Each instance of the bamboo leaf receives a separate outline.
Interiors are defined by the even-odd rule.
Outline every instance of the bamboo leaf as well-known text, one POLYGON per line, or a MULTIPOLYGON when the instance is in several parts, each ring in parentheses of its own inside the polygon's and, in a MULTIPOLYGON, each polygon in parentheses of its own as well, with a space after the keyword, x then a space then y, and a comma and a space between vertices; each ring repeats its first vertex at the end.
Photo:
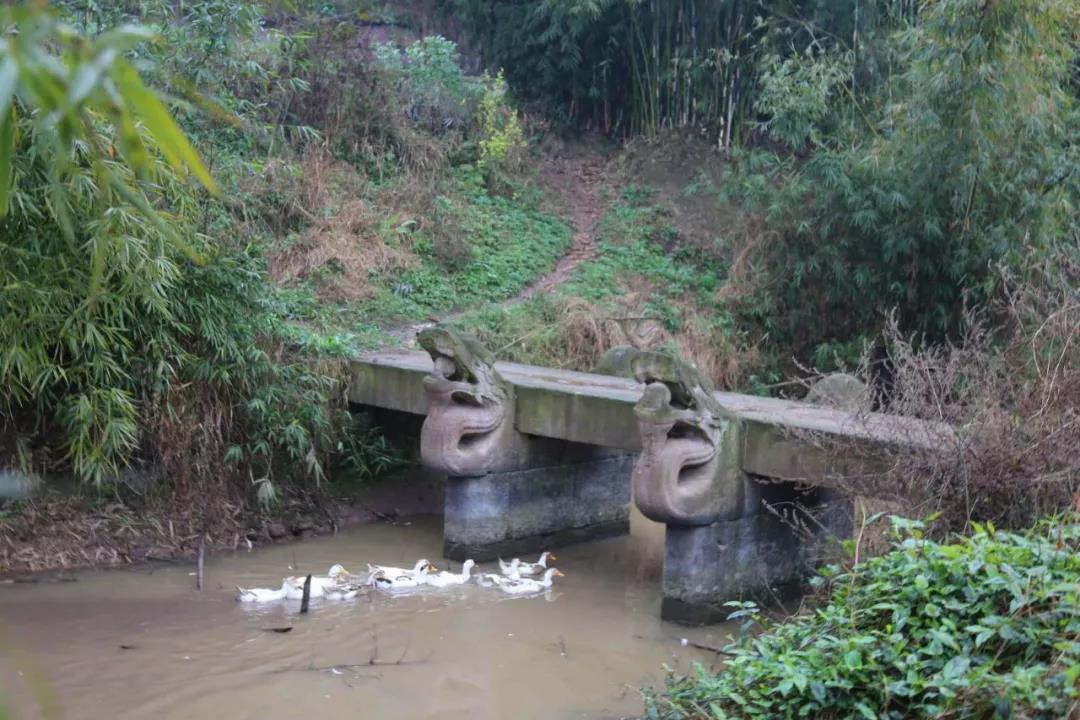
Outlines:
POLYGON ((114 48, 106 48, 94 58, 91 62, 80 65, 69 85, 67 96, 67 103, 70 108, 80 105, 98 86, 103 78, 110 69, 118 53, 114 48))
POLYGON ((131 24, 125 24, 114 29, 107 31, 96 37, 92 46, 94 50, 99 52, 106 48, 113 48, 121 52, 129 50, 146 41, 153 41, 156 37, 156 32, 144 26, 131 24))
POLYGON ((0 106, 0 141, 0 217, 6 216, 12 180, 11 176, 12 162, 15 149, 14 145, 17 120, 16 111, 14 105, 7 111, 0 106))
POLYGON ((142 194, 133 189, 114 174, 109 173, 109 181, 116 192, 126 201, 139 210, 152 225, 192 262, 198 265, 206 264, 206 258, 199 253, 176 232, 168 223, 164 222, 142 194))
POLYGON ((209 191, 218 193, 217 186, 195 149, 156 95, 143 84, 134 68, 125 61, 117 61, 114 80, 130 106, 131 111, 142 120, 168 162, 179 171, 190 170, 209 191))
POLYGON ((149 166, 150 158, 144 143, 136 127, 134 119, 125 107, 121 112, 118 120, 119 140, 121 152, 132 168, 137 170, 149 166))
POLYGON ((4 58, 0 65, 0 112, 3 112, 13 100, 18 80, 18 68, 13 58, 10 56, 4 58))
POLYGON ((92 254, 90 278, 87 300, 87 310, 92 312, 96 305, 97 298, 101 288, 104 275, 105 261, 107 246, 106 232, 109 224, 106 220, 92 239, 92 254))

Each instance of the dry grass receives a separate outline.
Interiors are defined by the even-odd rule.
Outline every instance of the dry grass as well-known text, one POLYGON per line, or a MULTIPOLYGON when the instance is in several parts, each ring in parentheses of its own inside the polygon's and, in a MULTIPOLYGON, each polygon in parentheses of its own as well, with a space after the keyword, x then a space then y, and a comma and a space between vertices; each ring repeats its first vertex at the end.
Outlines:
POLYGON ((602 355, 610 348, 621 345, 629 345, 641 349, 650 349, 660 346, 670 337, 659 323, 641 315, 637 307, 638 296, 633 293, 628 293, 621 298, 622 311, 606 312, 594 304, 580 298, 568 298, 561 303, 561 319, 558 325, 559 343, 567 349, 566 361, 575 367, 590 368, 596 365, 602 355))
POLYGON ((247 524, 245 514, 239 507, 228 504, 219 505, 223 517, 228 519, 206 529, 190 510, 184 510, 176 503, 170 509, 155 505, 138 506, 122 502, 99 503, 91 506, 82 498, 49 495, 27 503, 18 511, 0 521, 0 575, 130 563, 148 559, 171 559, 190 556, 195 552, 201 535, 209 549, 229 549, 246 542, 247 524))
POLYGON ((348 499, 332 499, 292 488, 274 512, 263 511, 249 503, 231 501, 219 494, 204 496, 205 486, 190 484, 185 492, 175 492, 165 485, 152 494, 138 495, 130 488, 120 488, 114 498, 105 500, 82 494, 64 494, 52 492, 6 507, 0 515, 0 577, 18 576, 26 573, 131 564, 147 560, 181 560, 194 558, 201 538, 208 553, 235 551, 273 542, 283 532, 285 538, 333 532, 343 523, 368 519, 362 512, 358 514, 348 499))
MULTIPOLYGON (((1019 286, 1010 293, 992 330, 983 317, 969 314, 967 332, 953 344, 923 348, 901 335, 893 321, 886 333, 892 371, 889 413, 896 416, 895 433, 902 440, 893 448, 876 450, 882 470, 836 478, 840 485, 855 495, 904 500, 914 515, 939 514, 939 528, 965 531, 972 521, 991 521, 999 527, 1024 528, 1040 517, 1066 510, 1077 501, 1080 490, 1080 330, 1080 308, 1075 289, 1080 278, 1080 267, 1064 263, 1064 270, 1044 275, 1041 286, 1019 286), (910 417, 950 425, 956 430, 954 440, 924 450, 925 438, 911 436, 922 432, 904 421, 910 417)), ((830 447, 835 452, 853 452, 857 449, 830 447)))
POLYGON ((755 289, 754 262, 763 246, 774 241, 779 236, 776 231, 768 229, 767 224, 761 216, 748 214, 739 218, 731 226, 730 238, 732 255, 725 281, 717 292, 717 299, 734 304, 750 296, 755 289))
POLYGON ((404 234, 397 232, 398 228, 416 229, 421 222, 404 213, 397 213, 383 204, 377 207, 367 200, 356 197, 363 185, 354 169, 322 152, 310 152, 302 161, 303 186, 295 195, 304 206, 309 223, 298 242, 271 255, 269 269, 274 281, 286 285, 311 280, 323 299, 334 302, 345 302, 369 297, 373 294, 372 279, 411 267, 418 261, 406 246, 404 234), (398 218, 394 228, 384 226, 386 217, 398 218), (387 236, 396 236, 396 243, 388 242, 387 236))
POLYGON ((324 509, 328 500, 318 488, 305 488, 296 483, 280 485, 287 495, 272 511, 260 506, 254 499, 250 479, 223 461, 226 448, 236 441, 238 420, 233 417, 233 404, 206 385, 177 385, 162 402, 170 411, 156 414, 147 432, 144 454, 153 461, 134 464, 119 481, 106 487, 107 500, 88 487, 68 492, 47 492, 30 500, 0 505, 0 577, 38 571, 127 564, 147 560, 173 560, 193 557, 201 539, 209 552, 227 551, 271 541, 270 524, 276 522, 295 526, 299 517, 316 532, 330 531, 337 521, 324 509))
POLYGON ((123 564, 148 559, 173 559, 193 555, 201 537, 210 550, 230 549, 247 542, 247 534, 262 527, 261 513, 251 505, 244 483, 236 481, 235 472, 221 462, 232 424, 231 405, 202 386, 184 385, 171 390, 169 397, 161 400, 171 411, 155 415, 155 424, 147 430, 147 454, 155 461, 128 470, 118 484, 109 486, 109 500, 92 497, 87 490, 70 494, 49 492, 25 502, 8 505, 0 519, 0 575, 80 567, 123 564))
POLYGON ((568 298, 560 302, 560 316, 557 325, 557 346, 560 350, 559 360, 565 366, 587 370, 595 366, 604 353, 613 347, 627 345, 640 350, 657 350, 672 351, 693 364, 719 388, 735 388, 742 383, 748 370, 754 366, 756 350, 735 347, 691 301, 676 302, 681 320, 677 331, 671 332, 647 313, 646 304, 649 293, 648 288, 637 288, 620 295, 617 309, 606 310, 581 298, 568 298))

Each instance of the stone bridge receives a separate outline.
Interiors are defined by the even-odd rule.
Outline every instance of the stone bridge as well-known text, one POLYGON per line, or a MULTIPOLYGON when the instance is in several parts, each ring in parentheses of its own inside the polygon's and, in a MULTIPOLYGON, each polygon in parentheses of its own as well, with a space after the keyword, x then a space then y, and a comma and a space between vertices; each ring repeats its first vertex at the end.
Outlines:
POLYGON ((830 486, 830 479, 865 465, 877 445, 941 442, 948 429, 924 426, 916 432, 898 432, 898 418, 798 402, 714 391, 692 366, 670 356, 621 348, 604 357, 603 372, 583 373, 495 361, 489 352, 470 337, 436 327, 418 335, 424 351, 374 352, 352 362, 349 400, 356 405, 424 417, 418 440, 423 464, 447 475, 443 551, 449 558, 485 560, 628 531, 631 498, 646 518, 665 524, 662 615, 668 619, 698 623, 723 618, 725 600, 778 592, 799 582, 826 542, 851 533, 851 508, 830 486), (813 522, 789 522, 777 516, 796 509, 813 514, 813 522), (832 437, 840 443, 820 443, 821 437, 832 437))

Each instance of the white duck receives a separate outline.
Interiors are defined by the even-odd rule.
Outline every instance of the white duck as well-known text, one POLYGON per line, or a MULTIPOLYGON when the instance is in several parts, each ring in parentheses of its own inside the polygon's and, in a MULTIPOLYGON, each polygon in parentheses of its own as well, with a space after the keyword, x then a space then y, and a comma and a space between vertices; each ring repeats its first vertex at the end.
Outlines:
POLYGON ((478 584, 482 587, 495 587, 501 585, 501 583, 508 580, 509 578, 502 575, 491 573, 480 573, 474 576, 478 584))
POLYGON ((375 578, 378 574, 385 577, 418 576, 438 571, 437 567, 426 559, 422 558, 417 561, 412 569, 407 569, 398 567, 374 565, 368 564, 368 583, 374 583, 375 578))
MULTIPOLYGON (((350 575, 341 564, 335 564, 329 570, 327 576, 311 576, 310 598, 316 598, 323 597, 328 590, 348 583, 350 575)), ((285 578, 283 586, 287 599, 302 599, 304 585, 306 581, 306 576, 293 576, 285 578)))
POLYGON ((468 559, 463 563, 461 573, 442 572, 426 576, 426 584, 438 587, 444 587, 465 584, 470 580, 470 573, 476 562, 472 559, 468 559))
POLYGON ((520 573, 519 569, 521 564, 520 559, 515 558, 508 563, 501 558, 498 559, 500 571, 504 577, 520 578, 520 573))
POLYGON ((552 586, 552 577, 565 575, 555 568, 550 568, 545 571, 542 579, 538 580, 526 578, 520 578, 502 577, 498 585, 500 589, 509 594, 516 595, 522 595, 540 592, 552 586))
POLYGON ((518 576, 529 576, 538 574, 544 572, 547 568, 547 560, 557 560, 557 557, 552 553, 545 551, 540 556, 536 563, 523 562, 519 558, 515 558, 508 564, 500 558, 499 561, 500 569, 504 575, 513 577, 518 576))
POLYGON ((422 559, 416 565, 413 571, 396 568, 372 568, 369 577, 369 583, 378 589, 393 592, 416 588, 427 584, 433 572, 437 570, 436 566, 426 560, 422 559))
POLYGON ((397 576, 386 574, 380 571, 372 577, 371 583, 375 588, 383 591, 394 592, 417 588, 427 584, 427 578, 426 574, 413 575, 414 574, 398 575, 397 576))
POLYGON ((358 596, 363 587, 355 583, 347 583, 325 589, 324 596, 326 599, 343 601, 352 600, 358 596))
POLYGON ((244 588, 236 585, 238 593, 237 600, 241 602, 268 602, 284 600, 287 596, 287 589, 288 585, 287 581, 283 581, 281 589, 255 588, 244 588))

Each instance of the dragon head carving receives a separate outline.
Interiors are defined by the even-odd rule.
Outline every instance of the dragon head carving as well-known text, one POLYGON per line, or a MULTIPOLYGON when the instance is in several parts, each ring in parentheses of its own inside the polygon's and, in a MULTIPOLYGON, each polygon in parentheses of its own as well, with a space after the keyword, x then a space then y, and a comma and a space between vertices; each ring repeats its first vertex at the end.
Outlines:
POLYGON ((718 518, 720 499, 717 486, 722 472, 719 451, 729 424, 729 415, 714 398, 712 385, 694 367, 673 356, 652 352, 638 351, 630 361, 634 377, 646 386, 642 397, 635 407, 643 449, 635 466, 633 481, 635 501, 645 515, 655 520, 671 524, 692 525, 709 524, 718 518))
POLYGON ((421 455, 426 465, 455 476, 483 475, 497 464, 506 441, 505 434, 514 432, 508 409, 510 388, 495 369, 493 355, 473 336, 437 326, 420 331, 417 342, 432 358, 434 365, 432 372, 423 380, 429 403, 429 410, 421 432, 421 455))

